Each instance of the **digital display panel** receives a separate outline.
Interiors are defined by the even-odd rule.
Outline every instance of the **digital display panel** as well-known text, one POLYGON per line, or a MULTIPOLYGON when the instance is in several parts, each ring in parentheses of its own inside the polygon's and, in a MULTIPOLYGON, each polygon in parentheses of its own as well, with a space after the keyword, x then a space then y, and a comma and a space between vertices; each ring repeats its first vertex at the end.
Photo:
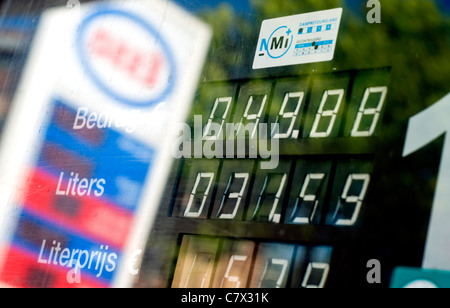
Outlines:
MULTIPOLYGON (((251 299, 266 302, 266 289, 408 287, 444 287, 449 285, 449 193, 447 140, 449 105, 449 6, 444 0, 341 1, 243 0, 193 1, 188 0, 140 1, 148 7, 139 10, 127 1, 0 1, 0 174, 0 287, 135 287, 175 289, 174 303, 198 302, 197 289, 262 288, 251 299), (60 29, 50 27, 52 11, 60 29)), ((219 299, 228 302, 230 295, 219 299)))
MULTIPOLYGON (((234 287, 266 288, 305 287, 325 287, 328 277, 333 251, 340 248, 336 242, 329 240, 313 241, 304 235, 305 231, 328 234, 331 239, 334 232, 342 232, 349 236, 357 236, 362 214, 368 206, 366 200, 372 192, 372 186, 376 149, 367 145, 366 139, 375 140, 380 130, 385 107, 389 104, 390 68, 381 68, 318 75, 271 79, 233 81, 226 85, 218 83, 202 83, 193 108, 192 118, 208 119, 201 134, 192 133, 202 137, 203 154, 210 145, 223 148, 227 157, 180 158, 168 189, 170 200, 162 204, 158 220, 165 226, 154 237, 171 237, 167 242, 181 244, 175 268, 168 262, 166 275, 174 279, 166 281, 173 287, 219 287, 232 282, 234 287), (260 146, 263 141, 268 143, 267 148, 279 146, 280 151, 271 153, 280 157, 276 163, 264 165, 275 158, 262 157, 266 154, 260 147, 252 154, 252 146, 260 146), (247 255, 226 251, 224 247, 247 251, 247 255), (242 276, 230 276, 234 266, 241 269, 242 276), (263 128, 269 130, 261 134, 259 123, 269 123, 263 128), (271 130, 272 124, 278 124, 278 131, 271 130), (228 147, 233 147, 234 153, 229 153, 228 147), (230 128, 228 120, 235 124, 230 128), (228 260, 224 261, 222 255, 226 255, 228 260)), ((191 127, 193 132, 196 128, 194 122, 191 127)), ((171 260, 171 256, 161 258, 171 260)))
POLYGON ((324 286, 328 275, 331 251, 331 247, 309 247, 275 243, 258 243, 246 240, 232 240, 216 238, 206 238, 187 235, 183 237, 172 287, 177 288, 241 288, 247 286, 251 288, 279 288, 294 287, 316 288, 324 286), (300 281, 297 277, 303 277, 300 281))

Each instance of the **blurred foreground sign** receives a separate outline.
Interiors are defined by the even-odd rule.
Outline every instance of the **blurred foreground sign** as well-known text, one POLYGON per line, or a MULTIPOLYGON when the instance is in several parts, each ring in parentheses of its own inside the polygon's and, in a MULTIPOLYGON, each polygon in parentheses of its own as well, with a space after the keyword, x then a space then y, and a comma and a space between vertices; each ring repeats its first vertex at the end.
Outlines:
POLYGON ((168 133, 170 127, 185 120, 195 91, 211 35, 209 28, 170 2, 161 0, 143 1, 121 1, 83 5, 78 9, 62 8, 49 10, 42 17, 23 76, 15 97, 0 148, 0 281, 2 285, 26 287, 90 287, 129 286, 139 271, 140 253, 144 247, 162 194, 171 162, 170 149, 172 142, 168 133))

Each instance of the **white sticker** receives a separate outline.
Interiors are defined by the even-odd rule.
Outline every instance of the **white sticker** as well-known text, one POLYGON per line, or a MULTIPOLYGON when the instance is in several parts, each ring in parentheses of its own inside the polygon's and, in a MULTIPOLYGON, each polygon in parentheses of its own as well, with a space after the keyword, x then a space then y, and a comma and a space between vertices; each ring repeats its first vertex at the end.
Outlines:
POLYGON ((253 69, 257 69, 302 64, 329 61, 333 60, 343 8, 336 9, 322 11, 266 20, 263 21, 253 64, 253 69))

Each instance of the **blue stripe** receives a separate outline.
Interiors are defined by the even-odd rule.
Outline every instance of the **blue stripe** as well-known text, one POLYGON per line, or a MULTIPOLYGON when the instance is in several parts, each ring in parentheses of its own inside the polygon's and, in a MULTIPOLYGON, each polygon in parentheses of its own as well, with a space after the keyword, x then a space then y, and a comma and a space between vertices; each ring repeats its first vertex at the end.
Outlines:
MULTIPOLYGON (((333 44, 333 40, 327 40, 325 41, 315 42, 314 46, 330 45, 333 44)), ((304 43, 302 44, 298 44, 294 47, 297 49, 302 48, 313 47, 313 43, 304 43)))
POLYGON ((0 29, 3 30, 23 30, 31 32, 35 30, 39 21, 39 17, 37 16, 23 17, 16 16, 14 17, 9 17, 1 18, 0 21, 0 29))
MULTIPOLYGON (((58 264, 63 249, 68 248, 72 254, 74 250, 84 251, 85 250, 89 252, 89 258, 95 252, 105 252, 107 256, 105 264, 108 264, 108 256, 115 253, 119 258, 113 260, 116 266, 113 272, 109 272, 104 268, 99 278, 97 276, 100 270, 101 259, 97 270, 95 270, 98 257, 93 256, 92 259, 91 269, 88 268, 89 261, 85 268, 81 269, 81 275, 86 274, 97 280, 109 283, 113 280, 114 274, 120 262, 120 253, 109 247, 101 249, 102 243, 97 242, 69 233, 63 228, 50 222, 42 220, 30 213, 25 209, 23 209, 18 223, 17 229, 12 241, 13 245, 25 250, 35 255, 37 264, 39 257, 43 241, 46 240, 45 247, 41 256, 42 260, 49 260, 51 248, 56 246, 59 241, 61 250, 56 260, 58 264), (53 245, 53 241, 56 241, 56 245, 53 245)), ((71 268, 68 263, 65 267, 69 271, 71 268)), ((79 262, 85 263, 84 256, 79 262)), ((74 256, 74 260, 78 260, 78 254, 74 256)), ((51 261, 54 261, 55 254, 54 252, 51 261)), ((61 261, 70 261, 70 259, 64 259, 61 261)))
MULTIPOLYGON (((135 140, 129 136, 123 135, 111 129, 102 129, 106 137, 104 144, 96 146, 76 136, 73 131, 64 130, 55 123, 50 123, 46 133, 44 144, 57 146, 69 154, 82 160, 89 166, 92 171, 91 178, 105 179, 106 183, 104 193, 102 197, 125 209, 134 211, 141 196, 145 180, 152 165, 153 158, 155 153, 152 149, 135 140), (125 144, 128 149, 125 149, 125 144)), ((71 172, 77 172, 76 166, 67 166, 67 170, 61 170, 61 166, 52 165, 51 156, 48 160, 41 151, 37 165, 59 178, 61 172, 65 172, 67 179, 71 172)), ((62 107, 75 112, 76 111, 58 102, 56 106, 62 107)))

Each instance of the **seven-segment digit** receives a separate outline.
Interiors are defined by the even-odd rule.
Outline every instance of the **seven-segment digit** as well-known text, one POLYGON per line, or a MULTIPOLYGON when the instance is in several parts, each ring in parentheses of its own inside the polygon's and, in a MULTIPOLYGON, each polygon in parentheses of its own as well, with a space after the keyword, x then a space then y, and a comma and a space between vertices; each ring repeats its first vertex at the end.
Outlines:
POLYGON ((234 276, 230 274, 232 269, 235 262, 246 262, 248 258, 248 256, 238 255, 232 255, 230 259, 229 263, 220 287, 222 288, 226 282, 231 283, 235 283, 235 288, 240 288, 241 286, 241 281, 239 276, 234 276))
MULTIPOLYGON (((255 138, 255 134, 257 133, 259 124, 262 116, 265 109, 268 96, 267 95, 250 95, 245 109, 244 114, 240 122, 238 131, 235 133, 238 138, 242 132, 242 128, 249 123, 253 122, 253 128, 249 137, 251 139, 255 138), (259 104, 255 101, 260 101, 259 104)), ((246 136, 241 136, 244 137, 246 136)))
POLYGON ((358 218, 361 207, 365 198, 370 181, 370 174, 350 174, 347 179, 344 189, 340 198, 339 198, 337 207, 333 216, 333 221, 335 221, 335 225, 342 226, 353 226, 358 218))
POLYGON ((314 173, 312 174, 307 174, 306 178, 305 178, 301 192, 296 201, 292 214, 291 219, 292 223, 297 224, 306 224, 311 223, 315 215, 318 205, 319 201, 317 200, 317 196, 319 192, 320 185, 327 174, 321 173, 314 173), (306 210, 306 214, 303 215, 299 213, 300 209, 304 208, 306 207, 308 208, 302 211, 306 210), (310 185, 315 187, 314 191, 310 191, 310 185))
POLYGON ((387 92, 387 87, 386 86, 382 87, 370 87, 366 89, 365 93, 354 124, 351 135, 353 137, 367 137, 372 136, 375 131, 376 127, 378 123, 383 106, 386 98, 387 92), (375 107, 367 107, 370 97, 375 94, 379 95, 379 100, 375 107), (366 129, 361 129, 361 124, 364 118, 368 118, 373 117, 369 126, 368 124, 366 129))
POLYGON ((211 187, 214 179, 214 173, 198 173, 196 180, 189 199, 188 204, 184 213, 184 217, 198 218, 202 213, 211 187), (198 203, 200 198, 201 201, 198 207, 197 211, 192 211, 193 205, 198 203), (199 193, 200 197, 197 196, 199 193))
POLYGON ((265 179, 261 192, 260 192, 255 212, 254 211, 253 218, 256 219, 262 217, 267 217, 267 221, 272 222, 279 223, 280 221, 281 215, 277 213, 278 205, 286 183, 287 179, 287 174, 268 174, 265 179), (266 203, 266 200, 269 200, 269 204, 266 203), (267 209, 271 209, 267 212, 267 209))
POLYGON ((234 219, 236 216, 240 206, 242 198, 247 186, 249 181, 250 175, 249 173, 233 173, 230 177, 228 184, 222 199, 221 205, 218 212, 219 214, 219 219, 234 219), (234 209, 232 213, 227 214, 222 212, 225 205, 230 199, 236 199, 234 209), (237 179, 242 179, 242 186, 238 192, 230 192, 233 182, 237 179))
POLYGON ((335 90, 329 90, 325 91, 314 121, 312 129, 310 135, 311 138, 324 138, 329 136, 333 128, 341 105, 344 97, 344 89, 337 89, 335 90), (328 122, 328 124, 324 126, 324 122, 328 122), (328 120, 325 118, 329 118, 328 120))
POLYGON ((216 98, 215 102, 212 109, 211 113, 203 133, 203 140, 217 140, 222 134, 224 124, 231 106, 232 101, 232 97, 222 97, 220 98, 216 98), (211 128, 212 123, 217 123, 220 122, 220 131, 215 131, 212 135, 211 128), (216 115, 217 110, 222 110, 222 115, 216 115), (223 105, 226 104, 224 109, 223 105))
POLYGON ((325 263, 314 262, 310 262, 308 265, 307 269, 302 285, 303 288, 323 288, 327 279, 329 271, 329 264, 325 263))
POLYGON ((277 133, 273 134, 273 138, 279 138, 281 139, 286 138, 290 138, 292 134, 292 138, 298 138, 298 130, 294 134, 294 126, 302 104, 304 96, 304 92, 294 92, 292 93, 286 93, 282 104, 281 109, 275 123, 279 123, 286 120, 290 121, 289 125, 286 132, 282 133, 277 133), (287 112, 287 108, 295 105, 294 111, 287 112), (297 102, 291 106, 290 102, 292 101, 297 102))

